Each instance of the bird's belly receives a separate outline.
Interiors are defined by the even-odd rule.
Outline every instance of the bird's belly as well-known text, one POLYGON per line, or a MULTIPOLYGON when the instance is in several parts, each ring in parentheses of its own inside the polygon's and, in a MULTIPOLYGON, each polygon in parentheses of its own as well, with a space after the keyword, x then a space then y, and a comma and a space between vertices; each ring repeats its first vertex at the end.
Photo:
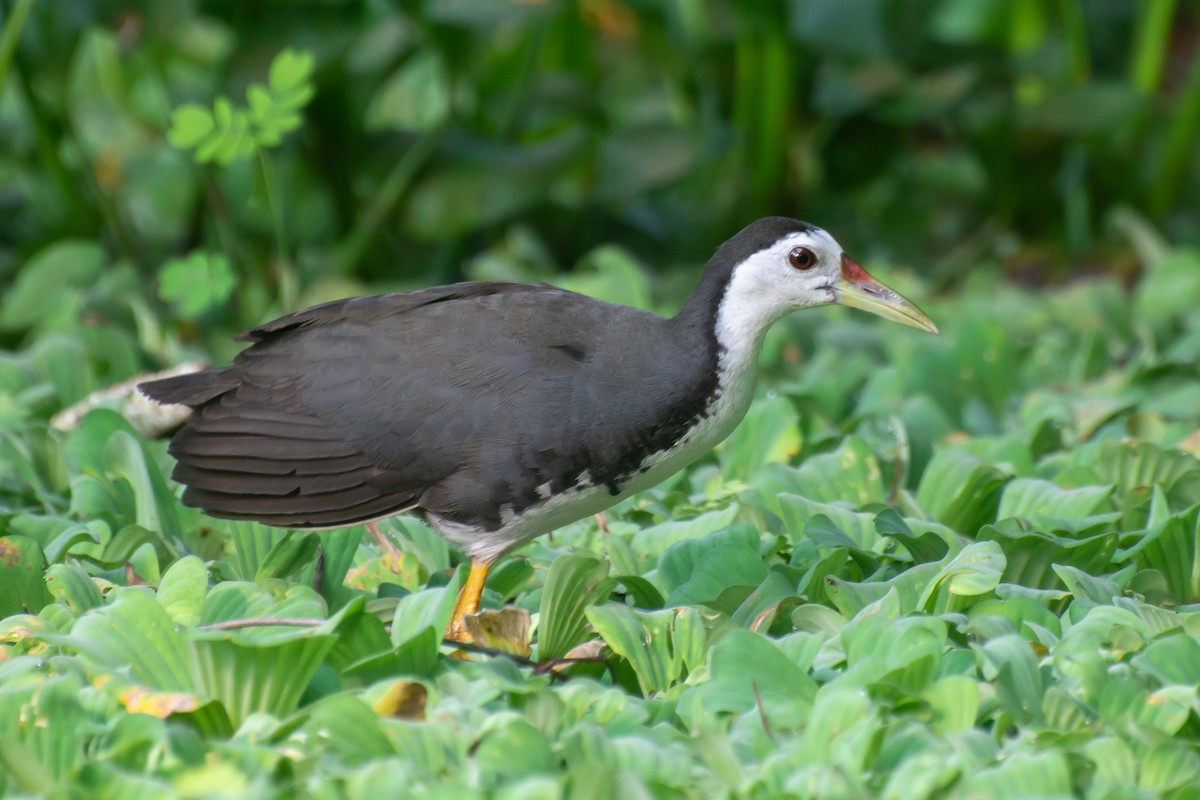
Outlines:
POLYGON ((672 448, 654 453, 645 458, 637 470, 621 483, 615 495, 608 485, 593 485, 586 471, 575 486, 514 514, 511 508, 501 509, 502 526, 492 531, 430 515, 430 522, 439 532, 476 559, 489 562, 526 541, 602 511, 640 491, 650 488, 700 458, 728 435, 743 417, 753 393, 753 376, 734 382, 728 391, 723 387, 715 396, 704 417, 672 448))

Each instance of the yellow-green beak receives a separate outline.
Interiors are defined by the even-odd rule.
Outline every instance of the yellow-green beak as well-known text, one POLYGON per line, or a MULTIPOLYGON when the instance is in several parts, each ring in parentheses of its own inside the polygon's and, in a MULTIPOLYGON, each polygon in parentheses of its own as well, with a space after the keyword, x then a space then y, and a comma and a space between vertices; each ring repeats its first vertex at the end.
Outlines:
POLYGON ((861 266, 843 254, 842 259, 842 277, 835 287, 838 304, 861 309, 889 320, 921 329, 936 334, 940 332, 932 320, 914 304, 896 292, 877 281, 861 266))

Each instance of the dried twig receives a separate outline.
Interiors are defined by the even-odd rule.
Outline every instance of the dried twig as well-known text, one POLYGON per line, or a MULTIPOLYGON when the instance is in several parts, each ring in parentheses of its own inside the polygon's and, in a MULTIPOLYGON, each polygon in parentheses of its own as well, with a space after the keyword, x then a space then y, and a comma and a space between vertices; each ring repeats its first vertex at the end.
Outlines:
MULTIPOLYGON (((450 639, 443 639, 443 645, 467 652, 495 657, 506 658, 523 667, 529 668, 537 675, 547 675, 556 680, 567 680, 570 676, 561 672, 560 668, 579 663, 608 663, 604 656, 564 657, 538 662, 526 657, 482 645, 455 641, 450 639)), ((294 617, 251 617, 197 626, 199 630, 218 631, 270 626, 291 627, 318 627, 328 621, 321 619, 294 617)))
POLYGON ((300 627, 318 627, 328 621, 323 619, 292 617, 252 617, 242 619, 230 620, 206 625, 196 626, 201 630, 215 631, 267 626, 300 627))
POLYGON ((495 657, 506 658, 521 666, 529 668, 537 675, 545 674, 556 680, 568 680, 570 676, 561 672, 559 668, 578 663, 602 663, 607 664, 607 658, 600 656, 572 657, 564 657, 538 662, 526 657, 478 644, 460 642, 449 639, 443 639, 443 644, 467 652, 495 657))
POLYGON ((752 682, 752 686, 756 700, 756 704, 760 717, 763 728, 769 739, 774 740, 774 736, 766 714, 759 689, 756 682, 752 682))

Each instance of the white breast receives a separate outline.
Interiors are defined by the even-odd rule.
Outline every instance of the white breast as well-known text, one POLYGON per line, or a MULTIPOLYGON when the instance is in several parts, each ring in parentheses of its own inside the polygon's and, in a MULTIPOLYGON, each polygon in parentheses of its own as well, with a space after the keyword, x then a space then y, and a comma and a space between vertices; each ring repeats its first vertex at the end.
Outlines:
POLYGON ((501 509, 502 527, 489 531, 430 515, 430 522, 437 530, 477 560, 489 562, 526 541, 604 510, 630 496, 653 486, 700 458, 730 434, 744 416, 753 395, 757 353, 762 336, 770 322, 744 306, 746 300, 753 306, 753 296, 736 290, 736 279, 723 299, 717 318, 717 339, 722 348, 719 356, 717 389, 702 419, 673 448, 649 455, 615 496, 605 485, 595 486, 585 472, 576 486, 518 514, 501 509))

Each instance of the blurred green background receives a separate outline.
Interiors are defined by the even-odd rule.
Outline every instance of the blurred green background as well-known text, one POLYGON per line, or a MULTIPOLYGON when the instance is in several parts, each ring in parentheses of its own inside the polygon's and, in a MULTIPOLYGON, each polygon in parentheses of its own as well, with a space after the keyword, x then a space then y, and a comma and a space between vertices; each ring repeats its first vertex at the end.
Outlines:
POLYGON ((969 265, 1005 266, 1023 279, 1061 278, 1078 269, 1135 270, 1119 212, 1134 212, 1177 242, 1196 241, 1200 95, 1196 3, 1171 0, 841 0, 745 1, 531 0, 42 2, 4 0, 5 36, 0 55, 0 278, 7 282, 28 254, 66 236, 93 239, 149 277, 164 260, 201 247, 221 250, 245 281, 279 281, 281 254, 303 287, 329 277, 423 284, 461 278, 471 262, 508 240, 508 259, 532 271, 567 269, 598 245, 618 241, 652 265, 693 266, 742 225, 769 212, 802 217, 833 230, 853 253, 902 261, 951 285, 969 265), (220 167, 196 163, 166 139, 174 108, 223 96, 244 107, 246 84, 264 81, 272 58, 288 47, 314 54, 313 96, 299 129, 272 150, 266 173, 252 156, 220 167), (268 194, 273 189, 282 206, 284 242, 278 242, 268 194))
MULTIPOLYGON (((907 264, 945 290, 975 271, 994 270, 1035 285, 1101 271, 1129 280, 1139 269, 1137 238, 1159 230, 1175 245, 1197 242, 1200 104, 1199 4, 1174 0, 836 0, 709 2, 702 0, 510 0, 50 2, 3 0, 4 29, 0 49, 0 285, 9 286, 30 258, 67 239, 83 247, 51 261, 65 282, 88 286, 100 277, 145 289, 163 277, 162 298, 177 301, 205 282, 184 315, 225 332, 309 301, 365 289, 413 286, 476 277, 547 278, 561 270, 610 271, 615 257, 657 277, 668 308, 690 287, 697 267, 722 240, 759 215, 795 215, 829 228, 860 261, 907 264), (174 112, 184 104, 247 106, 247 86, 266 83, 272 59, 289 48, 314 56, 298 127, 271 144, 221 163, 200 163, 168 138, 174 112)), ((24 327, 9 313, 3 324, 8 345, 24 327)))

